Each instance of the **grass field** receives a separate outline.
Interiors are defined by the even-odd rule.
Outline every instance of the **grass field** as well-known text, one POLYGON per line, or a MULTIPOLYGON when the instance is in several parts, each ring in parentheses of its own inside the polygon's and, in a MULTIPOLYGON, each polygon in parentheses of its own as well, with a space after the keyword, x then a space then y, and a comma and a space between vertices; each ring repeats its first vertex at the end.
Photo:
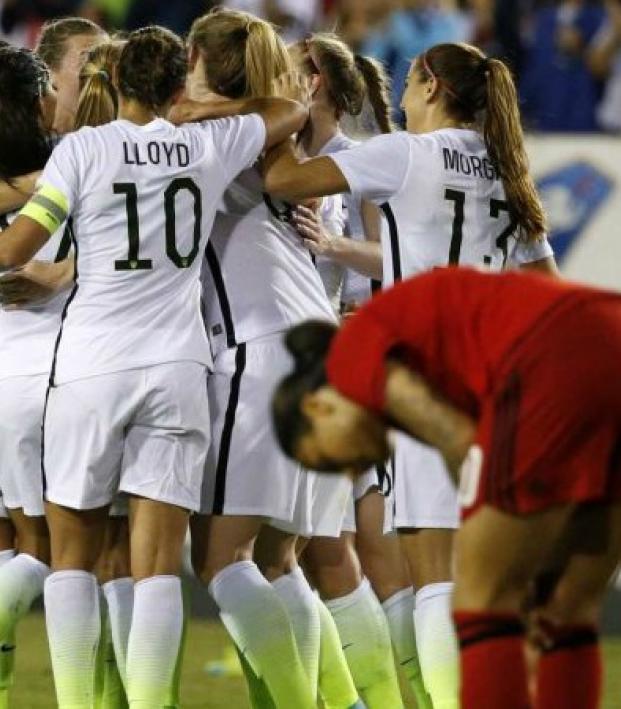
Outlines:
MULTIPOLYGON (((183 709, 242 709, 248 706, 245 696, 242 678, 221 678, 208 677, 204 671, 206 661, 219 659, 228 643, 226 633, 218 623, 211 621, 196 621, 191 622, 188 634, 186 656, 183 675, 182 704, 183 709)), ((12 695, 11 707, 18 709, 52 709, 55 705, 51 672, 42 616, 34 612, 22 622, 19 627, 16 679, 12 695)), ((606 641, 606 699, 602 709, 621 709, 621 639, 606 641)), ((413 707, 414 703, 408 703, 407 707, 413 707)))

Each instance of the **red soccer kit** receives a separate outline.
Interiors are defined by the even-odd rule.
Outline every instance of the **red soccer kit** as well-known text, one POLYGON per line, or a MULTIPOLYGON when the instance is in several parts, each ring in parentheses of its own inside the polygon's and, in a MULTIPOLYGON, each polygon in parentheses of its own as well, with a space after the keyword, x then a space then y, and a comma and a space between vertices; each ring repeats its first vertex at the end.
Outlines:
POLYGON ((517 515, 542 510, 554 504, 621 498, 621 296, 533 274, 518 273, 490 274, 469 269, 438 269, 404 282, 374 298, 345 324, 333 341, 327 361, 327 378, 342 394, 381 414, 385 387, 385 359, 390 355, 405 361, 449 401, 478 420, 476 443, 484 453, 482 467, 477 466, 474 493, 468 501, 462 500, 465 515, 484 502, 517 515))

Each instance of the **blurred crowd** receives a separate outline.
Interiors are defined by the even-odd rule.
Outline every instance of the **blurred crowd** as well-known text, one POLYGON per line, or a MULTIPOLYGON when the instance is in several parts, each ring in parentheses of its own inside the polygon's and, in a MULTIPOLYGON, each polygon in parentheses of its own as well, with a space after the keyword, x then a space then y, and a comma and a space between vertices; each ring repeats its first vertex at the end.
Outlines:
POLYGON ((517 76, 527 127, 533 130, 583 132, 596 131, 621 132, 621 0, 222 0, 216 3, 209 0, 0 0, 0 34, 17 43, 32 45, 42 21, 65 15, 86 16, 109 28, 130 30, 153 22, 167 26, 180 33, 186 32, 194 18, 216 4, 242 9, 267 18, 279 26, 288 40, 293 40, 319 29, 336 31, 361 53, 377 57, 387 65, 393 79, 395 115, 399 116, 399 102, 410 60, 434 44, 447 41, 468 41, 509 62, 517 76))

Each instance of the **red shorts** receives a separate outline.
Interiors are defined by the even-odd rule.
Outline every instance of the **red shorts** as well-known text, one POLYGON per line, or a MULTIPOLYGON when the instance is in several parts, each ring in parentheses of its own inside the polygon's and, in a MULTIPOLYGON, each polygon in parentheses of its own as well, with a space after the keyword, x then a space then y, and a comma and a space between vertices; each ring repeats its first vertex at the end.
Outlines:
POLYGON ((598 501, 621 501, 621 306, 618 300, 602 299, 578 304, 568 310, 552 314, 530 332, 509 355, 494 382, 494 388, 483 402, 476 443, 462 470, 460 493, 464 518, 484 503, 514 514, 534 513, 556 505, 598 501))

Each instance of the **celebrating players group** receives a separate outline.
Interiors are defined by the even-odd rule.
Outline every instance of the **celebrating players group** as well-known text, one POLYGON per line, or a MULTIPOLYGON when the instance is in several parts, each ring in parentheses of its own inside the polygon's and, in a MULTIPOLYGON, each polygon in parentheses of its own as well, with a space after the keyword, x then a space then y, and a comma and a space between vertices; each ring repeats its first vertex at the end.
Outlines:
POLYGON ((378 62, 355 54, 337 35, 317 34, 287 48, 273 26, 244 12, 218 9, 196 20, 186 40, 156 25, 113 38, 85 19, 60 19, 44 26, 35 52, 0 45, 0 492, 0 707, 11 705, 16 626, 36 598, 43 595, 57 704, 61 709, 178 708, 186 622, 179 570, 188 533, 193 567, 236 646, 253 708, 400 709, 399 672, 407 681, 420 709, 596 709, 602 696, 597 624, 602 595, 621 555, 621 390, 621 303, 617 295, 561 281, 546 234, 546 217, 528 167, 515 87, 507 65, 466 44, 439 44, 413 59, 402 103, 407 128, 398 131, 391 121, 389 80, 378 62))

